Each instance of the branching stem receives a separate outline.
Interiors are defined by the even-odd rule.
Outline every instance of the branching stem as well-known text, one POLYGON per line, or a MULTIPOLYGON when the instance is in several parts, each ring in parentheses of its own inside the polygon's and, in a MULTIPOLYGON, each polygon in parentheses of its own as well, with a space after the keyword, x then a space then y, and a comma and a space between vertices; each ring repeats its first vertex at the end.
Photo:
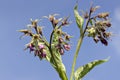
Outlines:
POLYGON ((89 16, 84 30, 82 34, 80 34, 80 37, 78 41, 77 46, 74 57, 72 67, 70 79, 71 80, 73 79, 74 72, 77 58, 78 56, 78 54, 80 50, 83 39, 87 29, 88 25, 90 21, 91 14, 92 12, 90 10, 89 15, 89 16))

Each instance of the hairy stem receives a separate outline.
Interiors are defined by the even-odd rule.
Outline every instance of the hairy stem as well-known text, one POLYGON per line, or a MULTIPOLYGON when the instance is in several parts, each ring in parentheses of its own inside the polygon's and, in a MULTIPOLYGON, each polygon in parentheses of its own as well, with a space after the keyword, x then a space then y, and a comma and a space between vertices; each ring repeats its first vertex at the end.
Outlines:
POLYGON ((74 71, 74 69, 75 67, 78 54, 82 43, 84 35, 81 35, 78 41, 77 47, 76 50, 73 61, 71 74, 70 79, 71 80, 73 79, 74 71))
POLYGON ((90 19, 91 15, 92 12, 90 10, 89 15, 89 16, 84 30, 82 34, 81 34, 79 39, 78 42, 77 46, 74 57, 72 67, 70 78, 70 80, 74 79, 73 78, 75 68, 76 62, 80 48, 81 48, 81 45, 85 34, 88 26, 91 18, 90 19))

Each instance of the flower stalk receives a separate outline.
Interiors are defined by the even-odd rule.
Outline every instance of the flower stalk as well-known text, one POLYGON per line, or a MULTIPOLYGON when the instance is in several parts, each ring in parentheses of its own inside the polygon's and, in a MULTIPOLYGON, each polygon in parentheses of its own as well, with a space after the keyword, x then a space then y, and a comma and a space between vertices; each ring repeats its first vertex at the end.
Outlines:
POLYGON ((76 46, 76 51, 74 57, 72 67, 70 79, 71 80, 73 79, 74 71, 76 63, 76 62, 80 48, 82 44, 84 36, 82 35, 81 35, 78 41, 77 48, 76 46))
MULTIPOLYGON (((73 78, 75 67, 78 55, 83 41, 83 39, 85 35, 88 25, 90 21, 91 13, 92 13, 91 9, 90 9, 87 22, 85 28, 83 32, 79 32, 81 33, 77 44, 76 50, 74 56, 72 67, 71 71, 70 80, 74 79, 73 78)), ((80 31, 82 31, 81 29, 80 31)), ((83 27, 83 26, 82 25, 82 27, 83 27)))

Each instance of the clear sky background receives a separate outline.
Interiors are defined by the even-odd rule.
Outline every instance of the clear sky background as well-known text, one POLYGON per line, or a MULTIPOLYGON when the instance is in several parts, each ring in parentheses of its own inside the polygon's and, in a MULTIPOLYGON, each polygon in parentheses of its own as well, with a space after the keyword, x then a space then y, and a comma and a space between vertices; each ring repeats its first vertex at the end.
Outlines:
MULTIPOLYGON (((56 13, 60 14, 60 18, 65 16, 70 15, 70 19, 73 23, 68 27, 65 27, 64 30, 66 30, 69 34, 73 36, 73 39, 71 39, 72 49, 63 56, 63 61, 67 69, 67 74, 70 78, 71 67, 73 58, 73 54, 74 54, 77 42, 79 35, 79 31, 75 23, 75 21, 73 13, 73 8, 76 2, 76 0, 0 0, 0 80, 60 80, 56 71, 52 68, 50 64, 44 60, 40 61, 38 57, 34 57, 34 55, 33 54, 29 54, 29 51, 25 51, 23 50, 25 46, 23 46, 29 42, 29 38, 25 38, 21 40, 19 38, 22 34, 18 32, 17 31, 17 30, 26 28, 26 25, 30 23, 30 18, 36 19, 40 19, 43 16, 56 13)), ((120 0, 81 0, 79 3, 79 11, 83 9, 84 10, 89 10, 90 4, 90 2, 93 2, 95 6, 96 5, 100 5, 101 7, 98 11, 98 12, 103 11, 103 12, 107 11, 110 12, 111 21, 113 25, 112 26, 111 30, 114 34, 110 40, 109 41, 109 45, 106 47, 100 43, 96 44, 94 42, 91 38, 86 38, 83 43, 80 53, 78 57, 79 58, 77 62, 76 68, 77 68, 82 65, 97 59, 103 59, 109 57, 107 56, 111 56, 111 58, 108 62, 94 68, 83 80, 119 80, 120 78, 120 24, 119 26, 120 20, 120 0)), ((51 25, 46 19, 39 23, 40 25, 45 26, 43 30, 44 30, 44 34, 48 37, 49 37, 49 33, 51 29, 51 25)))

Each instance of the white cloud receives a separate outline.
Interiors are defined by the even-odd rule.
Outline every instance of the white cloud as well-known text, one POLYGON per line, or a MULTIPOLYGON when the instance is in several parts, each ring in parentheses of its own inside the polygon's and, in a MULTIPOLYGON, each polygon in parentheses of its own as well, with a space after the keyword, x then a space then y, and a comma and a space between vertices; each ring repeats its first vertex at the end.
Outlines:
POLYGON ((119 7, 115 9, 114 13, 116 20, 120 21, 120 7, 119 7))
POLYGON ((114 14, 112 18, 112 26, 113 34, 115 35, 112 39, 112 44, 116 52, 120 55, 120 7, 119 7, 115 9, 114 14))

